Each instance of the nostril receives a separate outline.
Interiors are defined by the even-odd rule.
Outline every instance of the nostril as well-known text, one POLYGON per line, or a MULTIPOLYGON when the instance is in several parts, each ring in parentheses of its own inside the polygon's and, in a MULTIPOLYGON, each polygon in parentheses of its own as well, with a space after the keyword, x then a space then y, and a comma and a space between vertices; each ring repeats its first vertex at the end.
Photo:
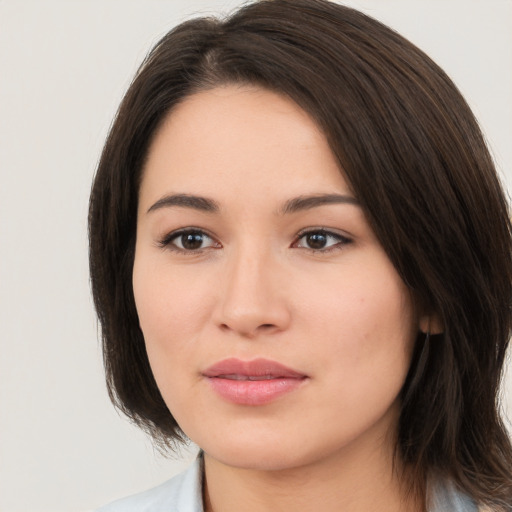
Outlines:
POLYGON ((262 324, 253 328, 250 326, 245 325, 241 325, 235 326, 228 323, 222 323, 218 325, 220 329, 225 332, 232 331, 236 331, 244 337, 250 338, 254 338, 258 332, 260 333, 273 331, 277 326, 272 323, 268 323, 262 324))

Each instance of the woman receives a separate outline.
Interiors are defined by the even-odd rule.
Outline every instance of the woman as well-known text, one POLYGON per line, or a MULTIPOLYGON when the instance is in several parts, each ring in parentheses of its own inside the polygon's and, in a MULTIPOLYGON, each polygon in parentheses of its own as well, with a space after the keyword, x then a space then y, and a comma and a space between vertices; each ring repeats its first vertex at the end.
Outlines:
POLYGON ((114 403, 165 448, 189 437, 202 451, 191 470, 153 490, 108 506, 104 510, 300 510, 474 511, 481 507, 508 511, 512 502, 512 448, 497 410, 497 393, 510 332, 512 279, 510 226, 504 194, 476 121, 454 84, 427 56, 392 30, 352 9, 321 0, 277 0, 252 3, 225 20, 197 19, 178 26, 159 42, 143 64, 122 103, 104 149, 92 190, 90 212, 90 257, 93 292, 102 328, 108 387, 114 403))

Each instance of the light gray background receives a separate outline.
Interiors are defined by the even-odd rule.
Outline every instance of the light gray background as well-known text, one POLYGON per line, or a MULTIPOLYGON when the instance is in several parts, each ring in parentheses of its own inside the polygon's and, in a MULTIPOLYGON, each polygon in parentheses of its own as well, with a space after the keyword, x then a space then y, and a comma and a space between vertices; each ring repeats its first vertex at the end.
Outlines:
MULTIPOLYGON (((170 27, 196 13, 226 12, 242 2, 215 0, 130 0, 46 1, 0 0, 0 463, 0 512, 76 512, 89 510, 109 500, 152 486, 182 469, 193 455, 187 454, 184 462, 168 461, 154 453, 148 440, 113 411, 104 388, 97 327, 91 304, 88 281, 86 227, 88 192, 101 147, 115 110, 133 74, 146 52, 170 27)), ((454 78, 478 116, 509 188, 512 183, 512 2, 508 0, 353 0, 346 2, 391 25, 431 55, 454 78)), ((512 379, 509 375, 504 386, 507 415, 512 418, 512 379)))

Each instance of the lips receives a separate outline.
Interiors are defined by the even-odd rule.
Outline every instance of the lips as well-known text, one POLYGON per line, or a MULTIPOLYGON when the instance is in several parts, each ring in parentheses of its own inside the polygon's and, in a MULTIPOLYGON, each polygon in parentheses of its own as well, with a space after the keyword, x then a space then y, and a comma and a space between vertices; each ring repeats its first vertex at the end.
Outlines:
POLYGON ((271 402, 282 396, 299 388, 308 377, 304 374, 289 368, 277 362, 265 359, 257 359, 250 361, 244 361, 232 358, 221 361, 206 369, 202 374, 212 387, 213 391, 229 402, 241 405, 263 405, 271 402))

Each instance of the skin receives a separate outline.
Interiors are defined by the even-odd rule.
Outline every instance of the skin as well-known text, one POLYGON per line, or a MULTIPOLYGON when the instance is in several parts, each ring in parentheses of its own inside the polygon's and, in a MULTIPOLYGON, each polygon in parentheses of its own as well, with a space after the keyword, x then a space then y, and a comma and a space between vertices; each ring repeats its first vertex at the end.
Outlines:
POLYGON ((141 184, 133 281, 136 304, 151 366, 164 400, 185 433, 205 451, 205 509, 217 511, 296 510, 311 511, 424 510, 422 502, 405 498, 392 462, 398 413, 398 396, 408 370, 415 336, 428 319, 419 315, 410 294, 371 229, 325 139, 313 120, 293 102, 275 93, 255 87, 226 86, 194 94, 177 106, 165 120, 151 145, 141 184), (308 376, 297 389, 267 404, 255 406, 233 404, 215 393, 202 372, 213 363, 233 357, 246 361, 262 357, 276 361, 308 376), (327 194, 344 196, 342 201, 290 208, 293 199, 327 194), (197 239, 198 249, 183 249, 183 238, 175 233, 190 226, 205 233, 197 239), (304 230, 318 234, 321 229, 331 232, 322 248, 313 250, 304 230), (205 198, 217 207, 206 211, 202 202, 168 198, 177 194, 205 198))

